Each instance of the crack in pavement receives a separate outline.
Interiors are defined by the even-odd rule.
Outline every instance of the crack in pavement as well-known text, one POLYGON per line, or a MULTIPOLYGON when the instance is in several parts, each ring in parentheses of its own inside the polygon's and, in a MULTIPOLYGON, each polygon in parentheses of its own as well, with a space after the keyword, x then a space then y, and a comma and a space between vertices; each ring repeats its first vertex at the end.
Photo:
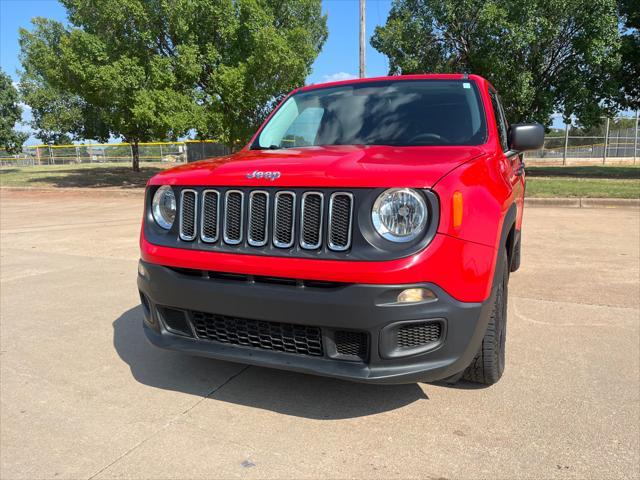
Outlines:
MULTIPOLYGON (((62 252, 54 250, 44 250, 41 248, 31 248, 29 249, 12 247, 2 247, 3 253, 0 257, 0 259, 6 257, 5 252, 10 251, 37 256, 42 256, 49 260, 52 256, 69 257, 69 259, 81 259, 90 262, 94 260, 102 260, 130 262, 136 262, 140 259, 139 254, 128 257, 120 256, 113 256, 99 255, 94 253, 90 254, 73 253, 67 252, 62 252)), ((66 270, 68 268, 66 267, 52 269, 50 272, 66 270)), ((127 246, 122 246, 117 248, 123 249, 127 246)), ((25 274, 25 276, 33 276, 30 274, 25 274)))
POLYGON ((92 480, 118 462, 163 431, 177 422, 181 418, 186 415, 204 401, 210 398, 214 394, 224 387, 251 367, 251 365, 247 365, 236 373, 232 375, 220 385, 214 388, 208 393, 184 411, 170 419, 166 424, 130 448, 111 462, 86 479, 88 480, 92 480))
MULTIPOLYGON (((516 316, 525 321, 537 325, 559 327, 599 327, 620 328, 626 330, 635 331, 638 329, 631 328, 621 325, 609 323, 578 323, 572 322, 566 323, 550 322, 534 319, 521 313, 515 301, 512 301, 513 310, 516 316)), ((579 304, 568 302, 564 302, 548 301, 551 303, 563 303, 571 305, 592 306, 600 307, 599 305, 579 304)), ((625 307, 615 307, 635 311, 636 309, 625 307)), ((516 297, 511 299, 514 300, 518 297, 516 297)), ((527 297, 519 297, 523 298, 527 297)))
POLYGON ((134 219, 129 220, 117 219, 115 220, 106 220, 102 222, 72 223, 67 224, 27 226, 10 229, 2 229, 2 233, 7 235, 12 234, 10 235, 28 234, 40 231, 58 231, 71 229, 75 229, 79 227, 98 226, 115 226, 134 225, 138 225, 141 221, 134 219))
POLYGON ((619 309, 628 310, 640 311, 640 308, 636 307, 624 306, 612 304, 591 303, 581 302, 574 302, 563 300, 554 300, 546 298, 514 295, 511 293, 510 298, 514 299, 518 299, 531 300, 550 303, 571 305, 586 306, 608 308, 615 308, 619 309))

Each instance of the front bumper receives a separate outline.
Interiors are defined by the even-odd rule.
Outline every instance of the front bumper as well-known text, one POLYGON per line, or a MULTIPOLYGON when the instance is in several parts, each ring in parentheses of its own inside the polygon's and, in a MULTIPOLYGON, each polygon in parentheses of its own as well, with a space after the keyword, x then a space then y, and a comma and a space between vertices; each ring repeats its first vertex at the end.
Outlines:
POLYGON ((144 330, 150 342, 159 347, 229 361, 296 371, 362 382, 379 383, 408 383, 439 380, 459 373, 471 362, 479 347, 488 323, 493 294, 484 303, 466 303, 455 300, 439 287, 429 284, 394 285, 338 284, 330 288, 319 288, 297 285, 206 278, 198 275, 198 271, 182 271, 141 261, 138 282, 145 311, 144 330), (319 328, 324 347, 320 356, 284 352, 201 339, 197 337, 191 312, 205 312, 222 316, 266 322, 281 322, 319 328), (441 322, 441 339, 422 348, 398 350, 394 347, 399 326, 427 320, 441 322), (361 358, 354 359, 336 354, 334 333, 347 330, 363 333, 367 340, 367 353, 361 358), (404 288, 427 287, 439 297, 436 302, 389 306, 388 301, 404 288), (168 329, 160 311, 165 307, 184 311, 191 331, 187 334, 168 329))

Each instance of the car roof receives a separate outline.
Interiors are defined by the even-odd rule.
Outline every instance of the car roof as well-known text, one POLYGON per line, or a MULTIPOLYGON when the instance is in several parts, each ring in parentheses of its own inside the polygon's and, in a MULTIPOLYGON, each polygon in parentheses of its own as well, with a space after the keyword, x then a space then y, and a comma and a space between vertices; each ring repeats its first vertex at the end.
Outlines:
POLYGON ((418 80, 457 80, 468 79, 473 80, 484 86, 490 86, 489 82, 479 75, 471 74, 456 73, 454 74, 421 74, 403 75, 385 76, 365 78, 360 78, 308 85, 300 88, 295 91, 305 91, 336 86, 363 83, 367 83, 389 81, 418 80))

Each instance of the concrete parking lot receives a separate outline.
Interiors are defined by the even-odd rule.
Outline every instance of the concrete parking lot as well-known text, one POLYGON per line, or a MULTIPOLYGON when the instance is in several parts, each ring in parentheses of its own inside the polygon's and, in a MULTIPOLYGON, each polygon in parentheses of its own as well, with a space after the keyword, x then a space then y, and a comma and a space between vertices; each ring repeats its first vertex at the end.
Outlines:
POLYGON ((640 337, 640 211, 636 209, 589 209, 529 208, 525 213, 522 269, 512 276, 510 286, 507 367, 503 380, 491 388, 421 384, 398 386, 370 386, 185 356, 152 348, 144 339, 136 284, 137 240, 141 210, 141 195, 82 191, 34 192, 3 189, 0 193, 1 240, 0 425, 0 478, 449 478, 638 478, 640 474, 640 337))

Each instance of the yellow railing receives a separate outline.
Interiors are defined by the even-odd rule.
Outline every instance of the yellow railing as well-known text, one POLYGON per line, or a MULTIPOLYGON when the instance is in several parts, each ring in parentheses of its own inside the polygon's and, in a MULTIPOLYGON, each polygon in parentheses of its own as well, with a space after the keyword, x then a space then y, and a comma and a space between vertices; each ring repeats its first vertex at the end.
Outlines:
MULTIPOLYGON (((32 165, 48 165, 82 163, 130 162, 133 156, 132 145, 126 142, 120 143, 89 143, 66 145, 49 145, 45 144, 24 146, 20 154, 12 154, 0 149, 0 165, 17 165, 21 166, 32 165)), ((187 140, 172 142, 144 142, 138 144, 139 155, 140 161, 151 162, 160 162, 181 163, 187 161, 187 147, 196 144, 207 148, 199 149, 211 156, 223 154, 224 147, 220 146, 221 154, 216 151, 217 143, 213 140, 187 140), (214 153, 206 153, 210 150, 214 153)))

